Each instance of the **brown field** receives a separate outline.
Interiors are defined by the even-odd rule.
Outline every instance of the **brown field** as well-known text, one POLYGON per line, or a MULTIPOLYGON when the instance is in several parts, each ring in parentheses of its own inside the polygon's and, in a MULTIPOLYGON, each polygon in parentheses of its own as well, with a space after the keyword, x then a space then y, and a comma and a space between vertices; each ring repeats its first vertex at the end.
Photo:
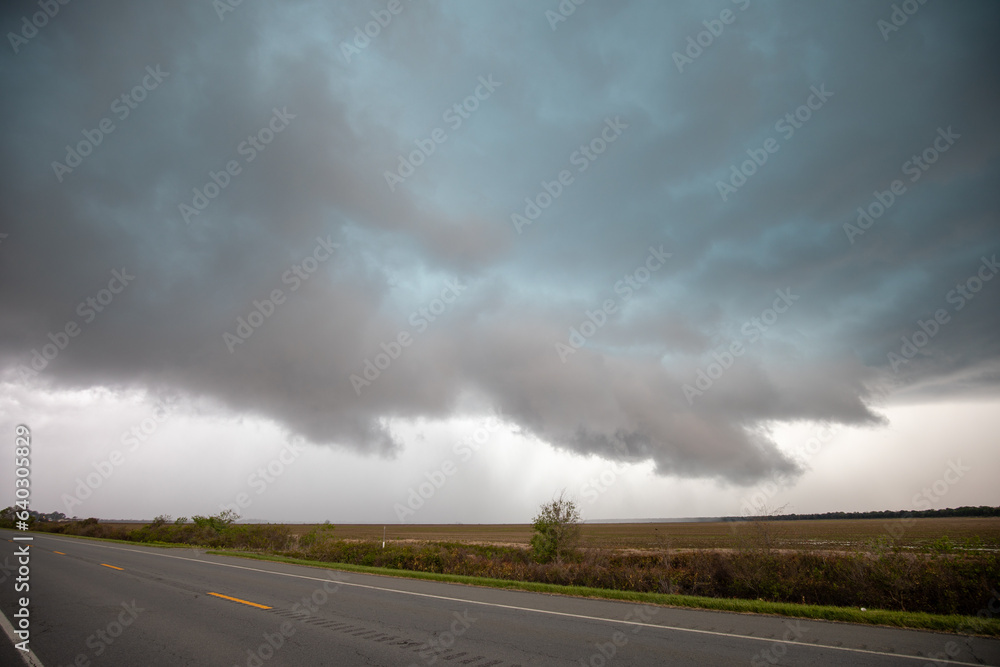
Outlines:
POLYGON ((996 581, 1000 580, 1000 518, 954 517, 901 520, 833 520, 587 524, 581 525, 582 549, 569 549, 561 558, 527 548, 533 531, 528 524, 486 525, 385 525, 387 544, 382 547, 382 525, 251 524, 231 525, 199 521, 198 525, 100 523, 95 520, 37 526, 37 530, 149 543, 161 542, 275 554, 314 561, 567 586, 581 586, 642 593, 660 593, 942 614, 978 614, 995 596, 996 581))
MULTIPOLYGON (((1000 551, 1000 517, 910 518, 905 525, 898 520, 864 519, 777 521, 769 525, 785 549, 828 551, 852 550, 889 535, 889 525, 898 534, 902 530, 898 543, 903 547, 922 548, 944 537, 959 545, 981 541, 981 548, 1000 551)), ((582 524, 582 547, 639 550, 682 549, 726 549, 733 546, 735 522, 677 522, 667 523, 582 524)), ((529 524, 481 524, 403 525, 385 525, 386 540, 391 542, 431 541, 527 546, 533 531, 529 524)), ((338 538, 352 540, 382 540, 383 526, 362 524, 336 524, 334 534, 338 538)), ((304 535, 318 524, 291 524, 293 534, 304 535)))

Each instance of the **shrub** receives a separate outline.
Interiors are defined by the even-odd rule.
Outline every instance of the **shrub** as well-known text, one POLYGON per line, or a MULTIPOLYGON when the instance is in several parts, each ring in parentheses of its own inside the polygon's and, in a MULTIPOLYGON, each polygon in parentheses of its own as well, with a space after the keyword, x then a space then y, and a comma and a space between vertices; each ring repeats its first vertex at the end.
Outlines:
POLYGON ((750 549, 725 552, 704 550, 639 554, 590 549, 579 551, 574 557, 540 563, 534 548, 445 542, 391 543, 382 548, 381 541, 351 541, 334 539, 333 526, 316 528, 295 543, 287 526, 268 524, 238 525, 215 516, 192 524, 153 523, 134 529, 90 519, 61 524, 40 523, 37 530, 145 542, 157 541, 267 551, 314 560, 391 568, 641 592, 663 592, 714 597, 764 599, 772 601, 973 615, 990 603, 1000 572, 1000 554, 994 552, 906 553, 889 541, 874 542, 858 553, 811 552, 750 549))
POLYGON ((540 563, 547 563, 553 560, 561 564, 564 557, 572 554, 579 539, 581 515, 574 501, 565 498, 565 492, 561 492, 559 497, 541 506, 540 513, 534 518, 532 526, 535 532, 530 541, 534 557, 540 563))

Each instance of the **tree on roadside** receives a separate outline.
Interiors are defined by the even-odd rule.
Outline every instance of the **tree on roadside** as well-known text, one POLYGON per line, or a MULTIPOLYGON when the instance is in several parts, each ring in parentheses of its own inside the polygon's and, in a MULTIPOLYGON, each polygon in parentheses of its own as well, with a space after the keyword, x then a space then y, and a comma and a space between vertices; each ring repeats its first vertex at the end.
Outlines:
POLYGON ((211 516, 193 515, 192 520, 198 528, 208 528, 217 533, 223 533, 237 522, 241 516, 233 510, 227 509, 216 515, 211 516))
POLYGON ((787 504, 775 508, 763 503, 755 507, 755 514, 745 518, 740 522, 734 524, 735 534, 735 546, 737 551, 761 553, 766 555, 770 555, 786 542, 787 526, 777 524, 775 518, 784 514, 787 504))
POLYGON ((734 544, 735 551, 732 568, 733 578, 752 596, 763 599, 777 600, 782 586, 779 565, 782 561, 778 550, 785 542, 786 526, 778 526, 773 517, 783 515, 786 505, 774 509, 764 502, 755 507, 754 515, 746 517, 735 525, 734 544))
POLYGON ((579 509, 574 501, 565 497, 565 489, 558 497, 542 505, 539 513, 533 520, 533 528, 535 532, 531 539, 531 547, 534 558, 542 564, 554 560, 558 563, 562 563, 563 557, 572 553, 579 539, 581 515, 579 509))

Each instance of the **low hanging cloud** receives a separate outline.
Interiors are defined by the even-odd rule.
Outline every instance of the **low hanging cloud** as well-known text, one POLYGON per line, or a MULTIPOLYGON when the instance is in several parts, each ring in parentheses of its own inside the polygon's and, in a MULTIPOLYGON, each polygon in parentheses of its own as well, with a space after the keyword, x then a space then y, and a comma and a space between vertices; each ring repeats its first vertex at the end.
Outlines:
POLYGON ((885 36, 892 6, 815 4, 586 4, 554 25, 545 8, 526 1, 501 7, 406 3, 386 21, 379 3, 243 3, 220 13, 205 1, 142 9, 125 2, 65 5, 43 22, 33 2, 6 5, 0 16, 9 47, 2 55, 4 142, 0 186, 0 366, 5 380, 43 389, 101 386, 206 397, 234 413, 268 416, 314 444, 348 447, 385 456, 420 443, 400 442, 391 428, 393 418, 446 418, 472 407, 492 411, 555 447, 627 461, 652 460, 659 473, 747 482, 797 467, 769 438, 770 423, 801 420, 878 425, 881 401, 905 387, 941 395, 997 389, 1000 368, 997 191, 1000 138, 995 3, 927 4, 885 36))

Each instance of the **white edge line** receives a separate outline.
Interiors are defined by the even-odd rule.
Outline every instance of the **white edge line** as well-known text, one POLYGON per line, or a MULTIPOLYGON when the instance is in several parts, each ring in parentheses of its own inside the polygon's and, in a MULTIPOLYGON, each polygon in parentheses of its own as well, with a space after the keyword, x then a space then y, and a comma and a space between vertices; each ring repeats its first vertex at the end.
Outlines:
MULTIPOLYGON (((315 581, 333 581, 338 584, 386 592, 514 610, 620 624, 640 626, 649 628, 757 641, 801 647, 824 649, 910 660, 929 661, 931 657, 892 653, 847 647, 832 646, 824 644, 800 642, 705 630, 582 615, 565 612, 538 609, 429 594, 382 587, 358 583, 333 580, 204 560, 159 553, 150 551, 111 546, 84 540, 83 544, 110 549, 164 557, 269 574, 315 581)), ((981 663, 971 663, 937 658, 934 664, 982 667, 981 663)), ((74 541, 45 536, 56 541, 68 541, 80 544, 74 541)), ((295 564, 272 561, 279 564, 291 565, 295 564)), ((614 602, 626 602, 619 600, 610 600, 614 602)), ((796 619, 807 621, 816 619, 796 619)))
POLYGON ((19 643, 19 639, 15 635, 15 630, 13 626, 2 611, 0 611, 0 624, 14 646, 13 650, 20 654, 25 664, 31 667, 45 667, 30 648, 29 651, 23 651, 17 648, 15 644, 19 643))

